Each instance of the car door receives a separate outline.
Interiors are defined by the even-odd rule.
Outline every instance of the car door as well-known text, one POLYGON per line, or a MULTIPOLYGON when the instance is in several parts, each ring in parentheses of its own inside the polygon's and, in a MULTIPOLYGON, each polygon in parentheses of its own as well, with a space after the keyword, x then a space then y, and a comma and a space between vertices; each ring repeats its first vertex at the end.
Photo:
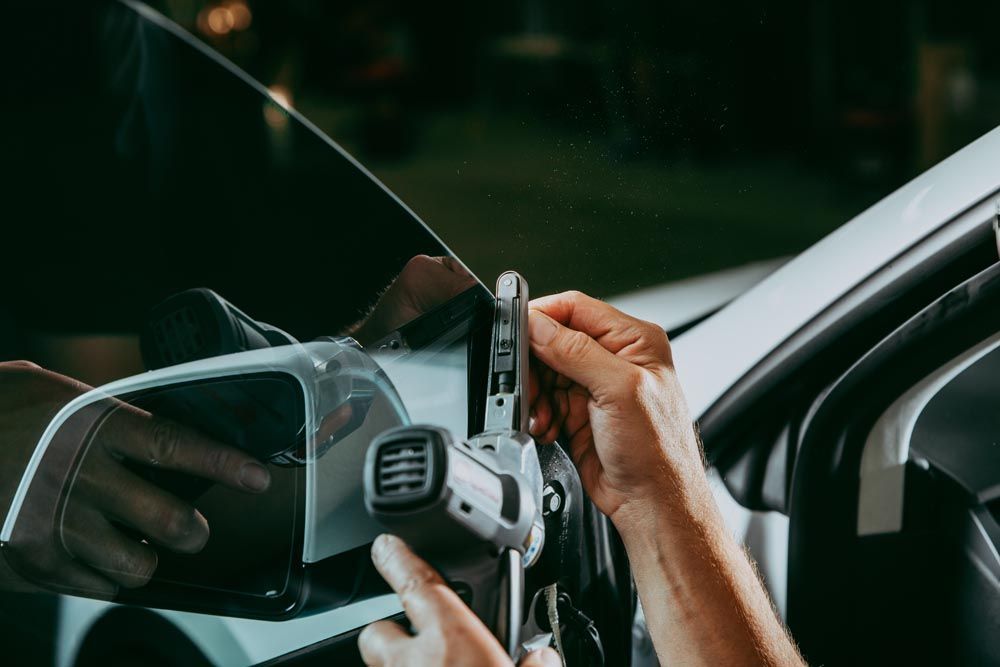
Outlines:
POLYGON ((997 611, 1000 599, 996 494, 1000 475, 995 414, 997 366, 999 264, 995 264, 937 299, 869 352, 823 396, 804 428, 791 484, 790 517, 789 622, 810 659, 831 663, 874 664, 897 660, 913 664, 990 664, 1000 657, 997 611))
MULTIPOLYGON (((990 347, 996 334, 994 281, 998 262, 996 186, 947 204, 955 212, 932 223, 932 233, 907 240, 904 233, 897 235, 898 250, 879 259, 861 256, 835 276, 809 273, 805 256, 822 263, 821 253, 861 230, 858 220, 805 254, 802 264, 779 271, 707 324, 709 343, 692 328, 678 344, 677 362, 687 366, 736 315, 788 308, 774 318, 788 318, 806 302, 791 297, 827 291, 829 285, 788 284, 792 274, 820 281, 855 281, 757 361, 736 382, 725 386, 708 407, 696 404, 713 391, 714 377, 693 392, 707 455, 719 471, 727 496, 764 517, 780 513, 788 518, 746 538, 764 573, 773 590, 787 590, 787 622, 809 661, 828 663, 995 661, 996 635, 991 608, 996 604, 993 490, 995 467, 989 421, 955 418, 954 400, 969 400, 981 412, 992 393, 989 355, 967 361, 990 347), (942 379, 924 407, 907 418, 890 408, 935 376, 942 379), (865 444, 887 429, 897 434, 896 446, 870 449, 865 444), (874 271, 854 278, 851 273, 871 259, 874 271), (787 541, 787 566, 772 554, 787 541), (946 443, 966 443, 957 455, 946 443)), ((860 217, 873 225, 908 194, 942 182, 941 173, 985 175, 977 164, 960 153, 860 217)), ((770 327, 750 322, 743 335, 770 327)), ((739 346, 722 356, 738 358, 739 346)), ((705 361, 710 376, 716 360, 705 361)), ((748 339, 746 349, 762 343, 748 339)))

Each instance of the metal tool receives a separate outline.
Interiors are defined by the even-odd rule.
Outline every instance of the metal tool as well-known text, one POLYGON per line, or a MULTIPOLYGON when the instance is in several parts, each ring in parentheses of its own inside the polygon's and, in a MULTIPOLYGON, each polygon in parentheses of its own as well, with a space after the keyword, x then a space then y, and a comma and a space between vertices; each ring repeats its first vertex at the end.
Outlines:
POLYGON ((523 278, 514 272, 506 272, 498 279, 491 346, 484 432, 466 440, 454 440, 444 429, 423 425, 400 427, 381 434, 368 449, 364 473, 365 505, 370 514, 439 569, 453 587, 492 630, 512 657, 518 653, 524 606, 524 570, 537 562, 544 544, 545 529, 541 511, 542 475, 534 440, 526 433, 528 412, 526 379, 528 370, 527 325, 528 288, 523 278))

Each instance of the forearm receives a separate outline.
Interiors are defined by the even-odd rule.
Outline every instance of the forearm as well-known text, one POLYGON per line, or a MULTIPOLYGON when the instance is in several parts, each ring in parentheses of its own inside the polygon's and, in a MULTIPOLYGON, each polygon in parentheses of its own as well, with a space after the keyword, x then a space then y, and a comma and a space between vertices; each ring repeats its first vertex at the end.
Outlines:
POLYGON ((629 509, 615 519, 626 545, 649 630, 661 663, 665 665, 802 665, 802 660, 771 605, 770 600, 748 558, 729 533, 713 499, 704 477, 682 485, 684 493, 668 499, 629 509))

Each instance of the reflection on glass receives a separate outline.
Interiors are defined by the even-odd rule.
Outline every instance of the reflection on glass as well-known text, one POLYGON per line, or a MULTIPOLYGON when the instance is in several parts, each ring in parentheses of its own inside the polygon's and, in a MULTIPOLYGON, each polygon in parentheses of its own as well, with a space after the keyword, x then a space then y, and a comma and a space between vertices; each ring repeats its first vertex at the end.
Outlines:
MULTIPOLYGON (((275 326, 257 321, 209 289, 176 294, 151 311, 140 345, 147 363, 153 370, 80 394, 59 411, 44 430, 0 535, 7 563, 25 580, 65 593, 167 606, 185 605, 192 598, 222 594, 274 599, 280 612, 301 603, 302 568, 368 544, 380 530, 363 509, 360 473, 368 443, 382 431, 414 420, 442 425, 457 433, 468 432, 469 340, 483 296, 481 287, 453 259, 416 256, 380 295, 370 313, 349 329, 369 345, 341 335, 302 344, 275 326)), ((250 600, 247 613, 263 615, 250 600)))
POLYGON ((262 447, 285 447, 303 435, 305 415, 302 387, 294 377, 273 372, 229 374, 213 378, 222 368, 189 368, 181 373, 151 373, 82 394, 58 412, 43 434, 2 532, 5 559, 24 577, 37 584, 63 592, 110 598, 121 588, 130 589, 168 581, 264 595, 283 590, 288 574, 296 525, 298 476, 265 465, 251 452, 262 447), (146 408, 157 406, 172 417, 153 416, 146 408), (218 408, 211 412, 204 409, 209 402, 218 408), (253 530, 240 529, 252 519, 253 530), (278 419, 272 407, 283 408, 278 419))
MULTIPOLYGON (((5 173, 5 247, 45 248, 28 263, 25 253, 9 253, 0 269, 8 287, 0 306, 0 438, 6 445, 0 470, 0 589, 40 585, 56 591, 156 606, 274 617, 296 607, 303 585, 303 569, 364 545, 376 531, 360 509, 360 463, 370 439, 386 428, 411 420, 444 424, 459 434, 467 432, 470 331, 488 292, 413 214, 350 158, 288 108, 291 92, 261 87, 151 12, 120 3, 85 3, 68 7, 44 38, 14 30, 1 45, 26 65, 12 71, 9 88, 18 95, 0 132, 8 164, 18 167, 5 173), (280 109, 280 141, 275 140, 273 109, 280 109), (81 214, 100 221, 78 225, 81 214)), ((205 26, 243 31, 238 2, 204 18, 205 26)), ((37 10, 24 6, 9 25, 29 25, 37 10)), ((355 573, 344 571, 348 591, 355 573)))

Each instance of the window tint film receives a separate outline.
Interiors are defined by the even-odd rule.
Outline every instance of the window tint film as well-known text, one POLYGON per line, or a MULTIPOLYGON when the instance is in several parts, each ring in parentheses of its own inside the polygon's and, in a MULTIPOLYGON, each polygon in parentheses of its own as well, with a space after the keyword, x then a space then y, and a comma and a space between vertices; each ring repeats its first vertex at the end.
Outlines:
MULTIPOLYGON (((4 47, 20 63, 5 85, 4 122, 0 128, 3 148, 4 247, 31 250, 4 255, 3 309, 10 313, 7 342, 39 345, 25 332, 110 334, 137 331, 149 309, 171 294, 192 287, 207 286, 258 319, 278 325, 301 340, 344 332, 360 321, 414 256, 445 257, 450 253, 414 215, 333 144, 283 107, 281 102, 186 35, 117 2, 97 2, 64 8, 57 21, 34 9, 16 9, 7 21, 4 47), (44 26, 44 37, 31 29, 44 26)), ((405 287, 424 288, 401 296, 398 311, 370 322, 364 333, 376 338, 412 318, 433 301, 442 301, 477 283, 456 263, 440 267, 416 267, 405 287)))
MULTIPOLYGON (((2 94, 0 186, 4 201, 0 271, 0 439, 9 444, 0 479, 3 556, 0 560, 0 607, 24 605, 12 590, 43 590, 154 607, 269 619, 298 612, 310 590, 331 610, 365 596, 367 545, 379 531, 363 510, 360 468, 368 442, 384 429, 411 421, 435 423, 463 437, 479 382, 473 342, 491 294, 416 216, 354 160, 294 112, 280 94, 271 93, 174 25, 142 6, 112 1, 68 5, 55 14, 29 6, 4 9, 2 55, 11 64, 2 94)), ((83 638, 56 625, 56 603, 70 624, 100 617, 103 608, 62 598, 9 626, 48 653, 83 638)), ((363 613, 305 633, 299 620, 254 629, 264 644, 252 662, 289 651, 364 622, 363 613)))

